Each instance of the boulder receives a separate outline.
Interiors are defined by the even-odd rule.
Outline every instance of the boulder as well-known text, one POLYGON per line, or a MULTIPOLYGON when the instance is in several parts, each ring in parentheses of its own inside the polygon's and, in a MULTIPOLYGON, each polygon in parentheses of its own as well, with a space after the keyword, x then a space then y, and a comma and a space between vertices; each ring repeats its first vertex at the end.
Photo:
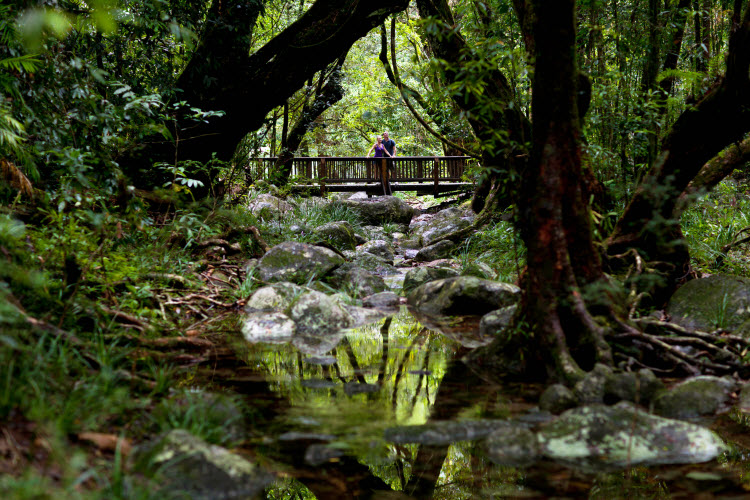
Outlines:
POLYGON ((314 291, 310 291, 302 295, 291 307, 289 311, 289 316, 295 323, 297 332, 306 335, 324 335, 337 333, 341 330, 350 327, 353 323, 353 318, 339 302, 323 293, 314 291))
POLYGON ((734 330, 740 329, 746 331, 750 330, 748 327, 739 328, 750 319, 750 279, 738 277, 721 275, 713 275, 706 278, 691 280, 677 290, 670 300, 667 308, 667 312, 674 322, 690 329, 709 331, 719 328, 734 330))
POLYGON ((403 285, 403 289, 404 293, 408 293, 420 286, 429 282, 458 276, 458 272, 453 269, 445 267, 428 267, 418 267, 410 269, 406 274, 403 285))
POLYGON ((260 194, 248 204, 248 211, 254 214, 261 219, 278 219, 293 211, 293 206, 284 200, 270 194, 260 194))
POLYGON ((539 457, 539 445, 537 437, 533 432, 523 427, 512 427, 491 433, 488 437, 485 444, 488 457, 493 462, 499 465, 514 467, 528 466, 536 462, 539 457))
POLYGON ((573 391, 578 400, 581 404, 600 403, 604 402, 606 380, 613 375, 612 369, 603 364, 597 363, 592 371, 586 373, 582 379, 575 384, 573 391))
POLYGON ((352 257, 353 264, 361 268, 379 276, 384 276, 400 274, 399 270, 386 260, 373 254, 365 252, 356 252, 352 257))
POLYGON ((562 384, 553 384, 545 389, 540 397, 539 406, 541 410, 554 414, 559 414, 566 410, 576 407, 578 404, 578 398, 574 395, 572 391, 562 384))
POLYGON ((373 240, 369 241, 364 244, 357 247, 357 252, 368 253, 381 258, 390 264, 393 264, 394 256, 394 251, 392 246, 384 239, 380 239, 378 240, 373 240))
POLYGON ((547 458, 570 466, 593 470, 611 470, 640 465, 699 463, 714 459, 726 449, 722 440, 712 431, 694 424, 651 415, 625 401, 613 406, 597 404, 566 411, 555 420, 543 426, 538 434, 540 454, 547 458))
POLYGON ((471 210, 466 210, 456 207, 453 207, 442 210, 430 217, 424 217, 426 221, 418 221, 414 224, 410 226, 412 237, 418 238, 422 245, 427 246, 446 235, 469 226, 472 222, 475 216, 471 210))
POLYGON ((245 312, 264 311, 278 311, 286 309, 296 297, 302 294, 306 289, 291 282, 281 282, 260 288, 254 292, 248 300, 245 307, 245 312))
POLYGON ((354 230, 350 223, 346 221, 336 221, 325 224, 314 229, 314 233, 333 247, 340 251, 347 250, 354 250, 356 247, 356 242, 354 230))
POLYGON ((400 307, 400 299, 398 295, 393 292, 385 291, 380 293, 376 293, 363 298, 362 304, 365 307, 388 310, 397 309, 400 307))
POLYGON ((248 460, 222 447, 210 444, 184 430, 178 429, 169 432, 135 450, 134 455, 134 470, 154 479, 159 495, 169 498, 214 499, 238 499, 253 498, 262 493, 265 488, 275 480, 274 476, 248 460))
POLYGON ((344 259, 336 253, 328 249, 303 243, 291 242, 285 242, 271 248, 259 261, 256 270, 259 279, 266 282, 279 281, 286 281, 303 284, 319 278, 344 263, 344 259))
POLYGON ((686 380, 668 390, 661 393, 653 400, 653 409, 655 413, 665 417, 682 419, 713 415, 722 410, 728 409, 733 397, 732 393, 738 389, 737 383, 733 379, 711 376, 698 376, 686 380))
POLYGON ((381 225, 388 222, 403 224, 409 224, 415 212, 411 206, 399 198, 392 196, 382 196, 378 197, 356 199, 352 198, 344 200, 337 200, 333 203, 349 208, 359 215, 365 225, 381 225))
POLYGON ((291 340, 295 332, 295 324, 289 317, 282 313, 278 312, 270 312, 261 311, 250 313, 243 318, 241 330, 244 337, 248 342, 253 343, 265 342, 268 343, 285 343, 291 340))
POLYGON ((385 291, 387 287, 382 277, 376 275, 364 269, 353 263, 345 263, 330 274, 326 281, 331 285, 340 290, 344 291, 355 298, 360 298, 377 293, 385 291))
POLYGON ((484 336, 494 336, 503 332, 510 324, 517 310, 517 305, 514 304, 488 313, 483 316, 480 322, 480 334, 484 336))
POLYGON ((449 240, 442 240, 440 242, 430 245, 424 247, 419 250, 414 257, 413 260, 417 262, 428 262, 449 257, 452 251, 456 248, 456 244, 449 240))
POLYGON ((408 296, 408 304, 422 314, 432 316, 450 316, 473 315, 481 316, 497 309, 513 305, 520 299, 520 289, 516 286, 511 284, 479 279, 475 277, 465 276, 459 276, 430 282, 420 286, 411 292, 408 296))
POLYGON ((615 373, 606 378, 604 389, 604 402, 608 404, 612 404, 623 400, 646 405, 660 392, 665 389, 663 382, 656 377, 650 369, 643 369, 638 372, 627 372, 615 373))

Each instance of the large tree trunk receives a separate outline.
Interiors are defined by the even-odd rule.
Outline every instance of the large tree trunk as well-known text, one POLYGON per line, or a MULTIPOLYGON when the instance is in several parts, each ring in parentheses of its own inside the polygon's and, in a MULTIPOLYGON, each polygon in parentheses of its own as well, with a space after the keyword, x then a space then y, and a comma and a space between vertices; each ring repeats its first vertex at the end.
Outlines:
POLYGON ((612 362, 610 350, 603 337, 603 331, 594 321, 581 295, 587 287, 604 280, 601 264, 592 239, 589 202, 584 186, 581 164, 581 137, 577 100, 577 74, 575 58, 575 29, 574 0, 559 0, 552 3, 535 0, 536 21, 535 25, 536 63, 532 97, 533 125, 533 144, 532 159, 523 175, 520 203, 520 229, 527 248, 527 268, 523 281, 522 318, 529 322, 548 366, 553 367, 559 377, 570 382, 580 377, 583 369, 590 369, 596 361, 612 362))
POLYGON ((689 270, 689 256, 675 211, 679 196, 697 175, 706 163, 732 143, 740 141, 750 129, 750 79, 747 74, 750 64, 750 8, 743 15, 742 23, 731 36, 727 61, 727 71, 723 81, 694 106, 688 109, 680 116, 663 142, 660 157, 639 186, 608 240, 608 256, 622 255, 632 249, 648 261, 659 262, 664 280, 650 291, 656 305, 663 304, 689 270))
POLYGON ((388 15, 406 9, 409 0, 384 0, 377 2, 364 2, 356 0, 319 0, 299 19, 254 53, 248 56, 249 40, 261 3, 254 0, 226 0, 212 5, 209 26, 194 56, 177 82, 179 100, 186 102, 188 107, 181 108, 169 124, 174 141, 146 140, 141 150, 120 161, 124 171, 134 177, 141 170, 149 170, 155 161, 173 163, 186 159, 204 162, 212 158, 214 152, 219 160, 229 161, 242 138, 248 133, 261 127, 266 115, 303 86, 304 82, 348 51, 353 43, 384 21, 388 15), (206 121, 192 121, 189 107, 225 112, 222 117, 212 117, 206 121))

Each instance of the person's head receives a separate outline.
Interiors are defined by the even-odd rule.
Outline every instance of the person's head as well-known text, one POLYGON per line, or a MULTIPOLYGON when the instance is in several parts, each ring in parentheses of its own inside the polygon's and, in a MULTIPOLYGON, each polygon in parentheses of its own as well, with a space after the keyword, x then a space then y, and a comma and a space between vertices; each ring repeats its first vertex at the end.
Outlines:
POLYGON ((377 143, 381 143, 381 138, 380 136, 376 136, 376 141, 377 143))
POLYGON ((383 132, 382 137, 383 135, 383 140, 388 140, 389 138, 389 133, 387 132, 383 132))

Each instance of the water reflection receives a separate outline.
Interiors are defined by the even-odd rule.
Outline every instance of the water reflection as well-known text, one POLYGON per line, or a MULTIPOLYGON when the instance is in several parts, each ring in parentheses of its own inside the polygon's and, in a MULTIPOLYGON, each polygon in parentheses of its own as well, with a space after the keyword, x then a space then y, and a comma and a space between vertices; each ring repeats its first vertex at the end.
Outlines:
MULTIPOLYGON (((491 422, 527 414, 536 424, 541 417, 534 410, 541 387, 531 384, 498 385, 459 361, 477 339, 460 332, 468 323, 439 325, 443 333, 418 323, 405 307, 397 314, 376 323, 319 338, 314 336, 294 337, 284 343, 241 344, 241 364, 222 372, 215 368, 212 374, 215 382, 247 395, 247 401, 258 409, 258 416, 251 424, 256 436, 242 451, 262 460, 280 479, 265 492, 268 499, 319 498, 427 498, 450 499, 477 498, 530 498, 565 497, 620 498, 624 496, 659 498, 713 489, 724 494, 745 495, 741 476, 733 472, 730 462, 694 466, 639 468, 612 474, 586 474, 554 463, 540 462, 529 468, 500 467, 488 460, 481 441, 468 441, 471 425, 458 426, 453 439, 438 441, 392 439, 396 428, 426 424, 450 427, 452 422, 491 422)), ((731 465, 745 463, 737 451, 731 465)))

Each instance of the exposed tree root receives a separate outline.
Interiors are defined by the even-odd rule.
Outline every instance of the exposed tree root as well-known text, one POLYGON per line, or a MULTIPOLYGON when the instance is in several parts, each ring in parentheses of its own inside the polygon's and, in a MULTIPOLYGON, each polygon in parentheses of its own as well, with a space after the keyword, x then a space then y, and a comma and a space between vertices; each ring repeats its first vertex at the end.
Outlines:
POLYGON ((676 324, 644 318, 631 320, 635 326, 624 324, 620 333, 612 334, 612 339, 619 342, 623 341, 644 350, 644 358, 648 358, 649 362, 642 360, 634 360, 637 364, 660 372, 681 370, 691 374, 707 373, 716 375, 737 374, 744 376, 750 373, 750 368, 744 360, 750 346, 750 342, 743 338, 720 331, 709 333, 686 329, 676 324))

